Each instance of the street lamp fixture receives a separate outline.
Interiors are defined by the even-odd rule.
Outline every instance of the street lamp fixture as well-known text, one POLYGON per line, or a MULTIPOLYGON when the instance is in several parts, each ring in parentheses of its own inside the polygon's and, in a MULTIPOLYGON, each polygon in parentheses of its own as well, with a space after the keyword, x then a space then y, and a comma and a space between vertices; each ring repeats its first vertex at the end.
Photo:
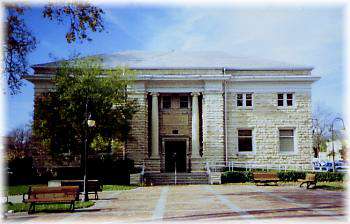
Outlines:
POLYGON ((332 153, 333 165, 332 163, 333 167, 332 165, 333 168, 333 172, 336 172, 335 167, 335 157, 334 142, 334 124, 336 121, 340 121, 342 122, 342 126, 343 126, 342 130, 345 130, 345 125, 343 119, 339 117, 336 117, 332 122, 331 128, 332 138, 332 153))
POLYGON ((95 127, 96 122, 94 121, 96 120, 88 119, 87 122, 88 126, 91 127, 95 127))

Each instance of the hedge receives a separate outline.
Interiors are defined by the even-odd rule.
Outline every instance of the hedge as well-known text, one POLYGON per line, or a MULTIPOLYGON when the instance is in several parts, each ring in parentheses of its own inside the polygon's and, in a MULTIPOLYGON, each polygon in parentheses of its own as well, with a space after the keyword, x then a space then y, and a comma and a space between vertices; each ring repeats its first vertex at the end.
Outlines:
MULTIPOLYGON (((221 179, 222 183, 233 183, 252 182, 253 180, 253 172, 251 171, 228 171, 223 173, 222 172, 221 179)), ((269 171, 272 172, 276 172, 278 177, 281 181, 296 181, 299 179, 304 179, 307 172, 303 171, 269 171)), ((319 172, 317 173, 316 174, 316 180, 319 181, 329 181, 327 182, 336 181, 343 181, 345 177, 345 174, 336 172, 337 173, 329 172, 319 172)))

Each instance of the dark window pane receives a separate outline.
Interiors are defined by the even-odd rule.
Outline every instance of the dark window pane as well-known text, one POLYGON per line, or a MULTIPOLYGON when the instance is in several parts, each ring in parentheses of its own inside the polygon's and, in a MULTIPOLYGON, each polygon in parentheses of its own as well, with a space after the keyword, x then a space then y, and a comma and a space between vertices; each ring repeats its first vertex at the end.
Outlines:
POLYGON ((283 100, 278 100, 278 106, 283 106, 283 100))
POLYGON ((238 130, 238 135, 239 137, 246 136, 247 136, 251 137, 252 135, 252 130, 238 130))
POLYGON ((237 100, 237 106, 243 106, 243 100, 237 100))
POLYGON ((287 99, 293 99, 293 94, 287 94, 287 99))
POLYGON ((171 108, 171 97, 169 96, 164 96, 163 99, 163 107, 164 109, 168 109, 171 108))
POLYGON ((181 96, 180 99, 180 108, 188 108, 188 96, 181 96))
POLYGON ((293 137, 293 132, 295 131, 291 130, 280 130, 279 132, 281 137, 293 137))
POLYGON ((252 100, 246 100, 246 106, 252 106, 252 100))
POLYGON ((252 138, 250 137, 239 137, 238 142, 238 150, 241 152, 248 151, 252 151, 252 138))
POLYGON ((252 99, 252 94, 246 94, 246 99, 252 99))
POLYGON ((279 100, 282 99, 283 101, 283 94, 278 94, 278 98, 279 100))
POLYGON ((293 101, 291 100, 287 100, 287 106, 292 106, 293 105, 293 101))

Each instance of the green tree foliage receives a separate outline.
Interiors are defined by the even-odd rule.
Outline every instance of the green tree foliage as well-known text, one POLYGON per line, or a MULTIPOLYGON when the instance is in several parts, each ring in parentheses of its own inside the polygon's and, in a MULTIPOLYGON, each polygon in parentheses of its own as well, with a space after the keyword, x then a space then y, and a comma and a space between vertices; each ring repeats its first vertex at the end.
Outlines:
POLYGON ((127 98, 126 86, 133 80, 130 71, 121 68, 103 69, 98 59, 76 59, 68 62, 64 62, 56 72, 54 81, 55 85, 54 91, 43 95, 36 99, 34 130, 35 135, 51 153, 59 153, 69 151, 73 153, 80 153, 84 146, 85 135, 88 134, 88 143, 94 149, 98 151, 110 151, 116 146, 115 142, 126 142, 130 129, 130 121, 137 108, 136 102, 127 98), (96 126, 92 128, 87 128, 86 115, 86 104, 89 117, 96 121, 96 126))
MULTIPOLYGON (((6 27, 5 62, 5 72, 9 89, 11 94, 15 94, 19 92, 22 85, 22 77, 28 74, 29 67, 27 59, 29 53, 35 50, 38 42, 31 30, 27 26, 23 18, 26 11, 30 10, 30 8, 21 4, 5 4, 7 14, 6 27)), ((48 4, 43 7, 42 13, 43 19, 47 19, 51 21, 56 21, 60 24, 68 24, 69 28, 65 35, 66 40, 68 43, 72 43, 78 40, 82 41, 87 40, 92 40, 89 37, 89 32, 102 32, 104 29, 102 16, 103 10, 95 6, 88 4, 69 3, 61 5, 48 4)))

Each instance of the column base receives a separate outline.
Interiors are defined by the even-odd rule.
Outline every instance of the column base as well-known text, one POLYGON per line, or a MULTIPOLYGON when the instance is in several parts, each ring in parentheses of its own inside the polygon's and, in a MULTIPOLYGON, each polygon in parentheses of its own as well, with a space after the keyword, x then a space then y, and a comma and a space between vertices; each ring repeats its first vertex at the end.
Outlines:
POLYGON ((203 158, 199 157, 192 157, 191 160, 191 172, 204 171, 205 169, 205 164, 203 162, 203 158))
POLYGON ((160 167, 161 167, 160 163, 160 159, 159 157, 157 158, 152 158, 152 157, 148 159, 145 162, 145 170, 148 172, 160 172, 160 167))

